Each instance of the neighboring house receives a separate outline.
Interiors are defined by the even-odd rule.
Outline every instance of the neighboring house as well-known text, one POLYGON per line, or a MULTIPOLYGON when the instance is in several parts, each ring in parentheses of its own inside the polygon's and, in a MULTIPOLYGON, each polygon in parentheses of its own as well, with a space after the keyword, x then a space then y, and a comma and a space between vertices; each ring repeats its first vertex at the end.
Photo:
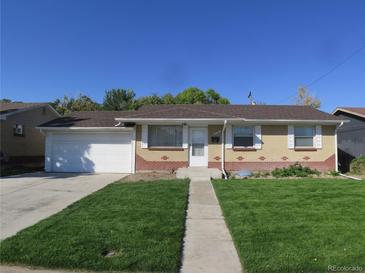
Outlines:
POLYGON ((121 172, 130 173, 147 170, 173 170, 183 167, 192 167, 196 166, 211 167, 233 171, 242 169, 259 170, 270 170, 297 162, 323 171, 336 169, 336 127, 341 123, 342 119, 327 113, 305 106, 253 105, 147 105, 136 111, 96 112, 78 112, 66 117, 62 117, 44 124, 39 127, 46 136, 46 171, 69 172, 121 172))
POLYGON ((1 136, 0 149, 2 160, 11 163, 19 163, 23 164, 28 163, 43 163, 44 155, 44 137, 36 127, 37 125, 54 119, 60 116, 51 106, 45 103, 0 103, 0 122, 1 136))
POLYGON ((365 155, 365 108, 357 107, 339 107, 332 113, 336 116, 342 119, 349 120, 349 122, 341 126, 338 130, 338 151, 339 167, 342 172, 346 172, 350 170, 349 169, 350 163, 352 159, 365 155))

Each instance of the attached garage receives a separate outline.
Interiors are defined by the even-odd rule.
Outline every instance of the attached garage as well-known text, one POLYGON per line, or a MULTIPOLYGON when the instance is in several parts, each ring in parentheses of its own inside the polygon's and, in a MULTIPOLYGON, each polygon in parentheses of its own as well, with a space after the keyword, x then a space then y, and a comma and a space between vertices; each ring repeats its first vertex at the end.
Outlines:
POLYGON ((46 163, 45 170, 51 172, 80 172, 103 173, 134 173, 134 128, 129 129, 101 132, 97 132, 81 130, 74 130, 58 132, 59 131, 52 131, 46 132, 46 163))

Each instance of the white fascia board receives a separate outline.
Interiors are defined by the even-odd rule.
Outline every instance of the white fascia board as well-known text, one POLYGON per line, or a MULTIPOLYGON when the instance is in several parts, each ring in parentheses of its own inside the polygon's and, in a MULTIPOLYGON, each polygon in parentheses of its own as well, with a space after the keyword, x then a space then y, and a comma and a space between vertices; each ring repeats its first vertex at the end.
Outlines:
POLYGON ((134 129, 134 127, 37 127, 35 128, 44 131, 92 131, 97 132, 116 131, 133 131, 134 129))
POLYGON ((349 121, 345 120, 304 120, 282 119, 255 119, 233 118, 228 119, 226 118, 204 118, 206 119, 198 118, 191 119, 187 118, 180 118, 176 119, 172 118, 115 118, 116 121, 134 122, 145 123, 153 123, 160 122, 169 123, 173 122, 180 123, 206 122, 209 123, 216 122, 224 124, 225 119, 229 123, 237 123, 242 122, 254 124, 312 124, 334 125, 349 121))
POLYGON ((345 112, 344 113, 352 114, 352 115, 360 117, 365 118, 365 115, 352 111, 346 109, 340 108, 336 108, 336 110, 332 112, 333 116, 337 111, 345 112))

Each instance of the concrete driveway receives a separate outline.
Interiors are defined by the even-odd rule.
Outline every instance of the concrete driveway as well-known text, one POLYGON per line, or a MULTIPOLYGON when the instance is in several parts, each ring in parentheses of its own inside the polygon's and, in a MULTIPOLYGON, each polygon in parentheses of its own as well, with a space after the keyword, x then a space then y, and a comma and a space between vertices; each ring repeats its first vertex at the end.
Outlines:
POLYGON ((113 182, 126 176, 123 174, 92 174, 58 173, 50 173, 38 172, 1 178, 0 185, 0 215, 1 219, 0 236, 0 240, 15 234, 19 231, 38 222, 43 219, 60 211, 72 203, 100 189, 113 182))

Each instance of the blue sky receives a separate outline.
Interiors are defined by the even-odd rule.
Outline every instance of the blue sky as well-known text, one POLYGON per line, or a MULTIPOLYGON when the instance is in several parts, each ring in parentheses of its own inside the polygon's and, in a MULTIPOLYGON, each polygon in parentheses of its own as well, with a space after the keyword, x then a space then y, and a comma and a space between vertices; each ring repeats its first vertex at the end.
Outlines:
MULTIPOLYGON (((176 93, 187 87, 196 86, 203 89, 214 88, 235 103, 247 103, 247 93, 252 90, 255 99, 269 104, 291 104, 299 85, 307 84, 328 71, 365 44, 365 1, 309 1, 283 1, 279 0, 253 1, 228 0, 224 1, 204 0, 188 1, 166 0, 162 1, 62 0, 1 0, 1 97, 25 101, 50 101, 63 95, 76 96, 81 92, 101 102, 106 88, 131 88, 140 96, 156 93, 161 94, 168 92, 176 93)), ((331 111, 337 106, 365 106, 365 49, 309 88, 311 92, 322 100, 322 110, 331 111)))

